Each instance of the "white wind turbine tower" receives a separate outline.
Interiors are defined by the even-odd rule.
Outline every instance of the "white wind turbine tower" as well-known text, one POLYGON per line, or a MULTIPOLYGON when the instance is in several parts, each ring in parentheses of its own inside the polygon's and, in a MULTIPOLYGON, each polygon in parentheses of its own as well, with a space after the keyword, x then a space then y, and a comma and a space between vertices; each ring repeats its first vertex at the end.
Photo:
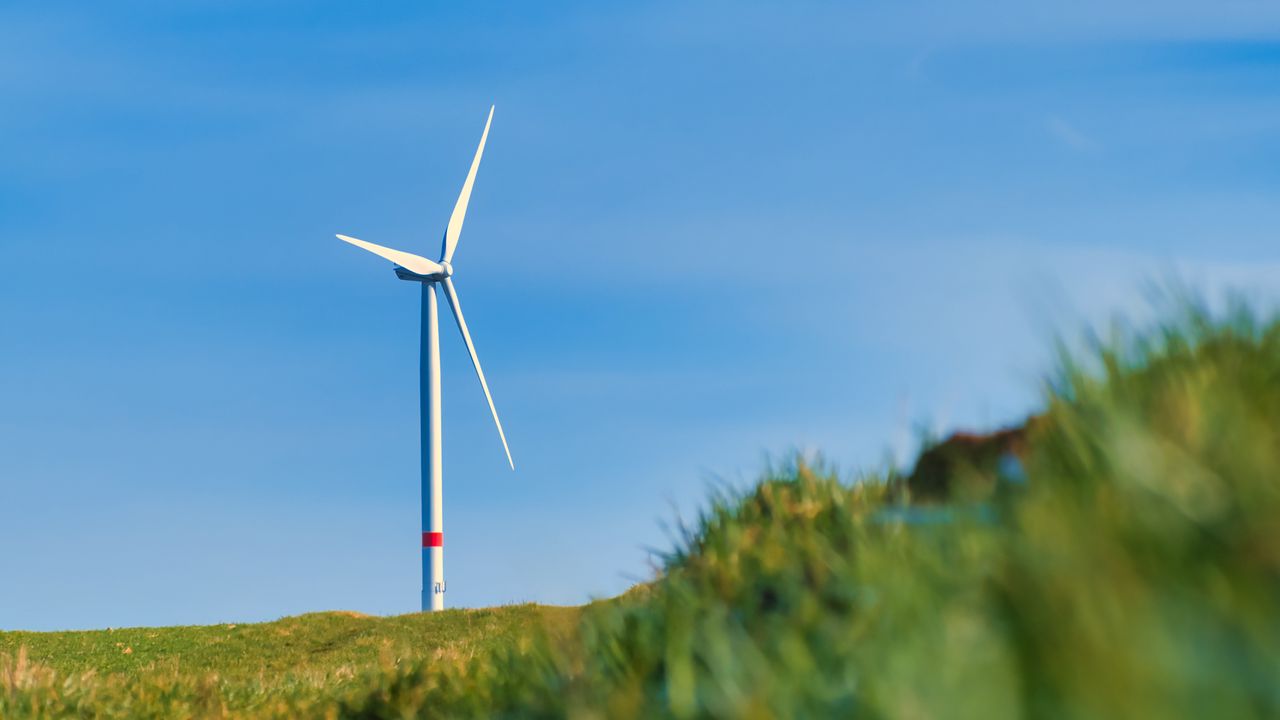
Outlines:
POLYGON ((422 288, 420 354, 420 390, 422 517, 422 586, 421 605, 423 611, 443 610, 446 586, 443 575, 442 454, 439 334, 436 286, 442 287, 466 346, 495 422, 512 470, 514 466, 504 433, 460 306, 457 293, 451 280, 453 269, 450 263, 457 245, 493 115, 492 106, 478 147, 445 232, 440 262, 436 262, 417 255, 384 247, 340 234, 338 238, 396 263, 395 272, 400 279, 420 283, 422 288))

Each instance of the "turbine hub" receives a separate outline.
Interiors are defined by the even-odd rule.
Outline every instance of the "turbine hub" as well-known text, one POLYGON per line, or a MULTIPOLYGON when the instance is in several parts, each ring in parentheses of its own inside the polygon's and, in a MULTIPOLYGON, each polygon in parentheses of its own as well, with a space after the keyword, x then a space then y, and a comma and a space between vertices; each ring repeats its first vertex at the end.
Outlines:
POLYGON ((450 263, 446 261, 442 261, 440 264, 442 268, 442 275, 446 278, 451 277, 453 273, 453 269, 450 263))

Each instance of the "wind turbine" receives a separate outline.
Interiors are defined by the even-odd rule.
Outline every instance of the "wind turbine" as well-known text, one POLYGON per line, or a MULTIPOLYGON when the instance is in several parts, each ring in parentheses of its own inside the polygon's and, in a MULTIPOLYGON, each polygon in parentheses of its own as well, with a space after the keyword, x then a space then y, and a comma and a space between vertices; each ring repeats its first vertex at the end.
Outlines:
POLYGON ((443 574, 442 472, 441 395, 438 314, 436 288, 442 288, 468 351, 512 470, 514 463, 451 278, 454 272, 450 263, 455 252, 494 112, 492 105, 482 136, 444 235, 440 261, 436 262, 415 254, 392 249, 340 234, 338 238, 393 262, 399 279, 421 284, 420 385, 420 418, 422 509, 422 586, 421 605, 423 611, 443 610, 446 586, 443 574))

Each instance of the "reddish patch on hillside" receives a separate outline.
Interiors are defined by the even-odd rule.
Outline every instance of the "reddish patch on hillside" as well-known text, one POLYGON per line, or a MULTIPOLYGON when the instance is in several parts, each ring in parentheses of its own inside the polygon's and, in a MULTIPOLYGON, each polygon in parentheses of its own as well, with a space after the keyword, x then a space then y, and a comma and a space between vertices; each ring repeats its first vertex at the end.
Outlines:
POLYGON ((907 480, 911 501, 924 503, 980 499, 990 493, 1001 479, 1017 480, 1028 451, 1028 436, 1040 422, 1040 416, 1033 416, 1023 424, 988 433, 956 432, 943 441, 924 450, 907 480))

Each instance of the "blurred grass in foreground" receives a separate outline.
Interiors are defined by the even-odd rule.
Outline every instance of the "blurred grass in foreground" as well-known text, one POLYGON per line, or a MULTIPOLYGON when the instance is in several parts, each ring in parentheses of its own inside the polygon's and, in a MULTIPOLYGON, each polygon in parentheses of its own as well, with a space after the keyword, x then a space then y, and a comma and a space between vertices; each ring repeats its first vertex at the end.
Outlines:
POLYGON ((304 692, 262 691, 261 696, 229 701, 207 672, 113 680, 111 675, 76 677, 0 664, 0 715, 181 716, 478 717, 892 717, 915 718, 1280 717, 1280 361, 1280 323, 1237 306, 1219 317, 1189 302, 1166 323, 1145 331, 1118 331, 1087 353, 1066 356, 1047 386, 1045 413, 1030 427, 1019 479, 934 509, 945 522, 919 522, 904 479, 886 474, 844 482, 826 465, 794 459, 769 470, 753 490, 719 493, 666 559, 663 577, 618 599, 587 606, 569 631, 513 633, 451 663, 427 659, 386 666, 304 692))

